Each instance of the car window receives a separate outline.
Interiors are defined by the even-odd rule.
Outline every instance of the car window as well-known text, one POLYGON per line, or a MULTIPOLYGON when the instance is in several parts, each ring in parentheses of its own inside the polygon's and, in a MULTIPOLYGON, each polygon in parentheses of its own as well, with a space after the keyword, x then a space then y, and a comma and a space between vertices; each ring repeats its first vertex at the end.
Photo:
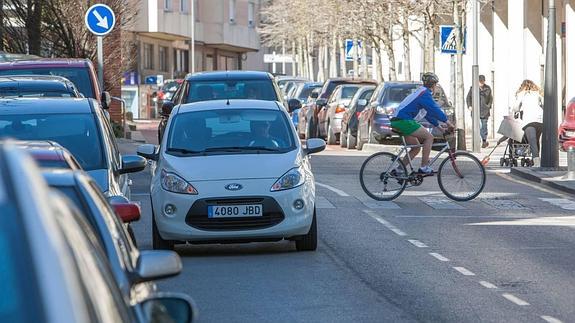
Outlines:
POLYGON ((374 91, 375 90, 367 90, 362 93, 361 92, 360 99, 366 99, 368 102, 369 100, 372 95, 374 91))
POLYGON ((341 96, 340 94, 341 99, 351 99, 355 93, 356 93, 359 88, 359 86, 346 86, 341 88, 341 96))
POLYGON ((274 87, 271 80, 222 80, 220 81, 199 81, 189 82, 189 87, 187 90, 187 99, 186 103, 211 100, 240 99, 253 99, 269 101, 280 101, 276 94, 274 87))
POLYGON ((4 88, 0 87, 0 97, 11 97, 34 98, 66 98, 77 97, 73 91, 67 91, 67 89, 55 90, 28 89, 22 88, 4 88))
MULTIPOLYGON (((16 207, 3 192, 0 192, 0 219, 1 223, 0 230, 0 322, 45 322, 43 306, 41 302, 36 270, 33 263, 28 240, 16 207)), ((2 180, 0 176, 0 190, 2 185, 2 180)))
POLYGON ((85 170, 103 169, 106 168, 101 139, 101 135, 97 129, 93 114, 27 114, 23 115, 0 115, 0 138, 13 138, 21 140, 46 140, 55 141, 70 151, 76 158, 85 170))
POLYGON ((303 86, 300 91, 297 98, 301 100, 306 100, 314 89, 316 89, 322 86, 303 86))
POLYGON ((6 70, 0 70, 0 75, 45 75, 60 76, 66 78, 75 84, 81 94, 82 93, 85 97, 92 98, 96 98, 92 85, 92 81, 87 68, 58 67, 44 68, 20 69, 14 66, 6 70))
POLYGON ((420 86, 416 84, 410 84, 408 85, 396 86, 392 86, 388 87, 384 94, 384 98, 383 103, 386 106, 394 104, 398 104, 417 89, 420 86))
POLYGON ((341 87, 338 87, 331 95, 329 99, 329 103, 333 103, 336 102, 340 95, 341 89, 341 87))
POLYGON ((370 99, 369 103, 378 102, 378 104, 381 99, 381 95, 384 88, 384 83, 380 83, 375 89, 370 99))
POLYGON ((175 116, 169 133, 167 151, 173 154, 181 154, 213 152, 219 154, 250 153, 274 153, 290 151, 296 148, 289 121, 283 112, 276 110, 246 109, 227 109, 223 110, 214 110, 183 113, 175 116))
POLYGON ((108 144, 104 145, 110 150, 113 168, 115 172, 121 169, 122 165, 120 152, 116 142, 114 133, 109 122, 103 118, 99 118, 100 122, 106 133, 107 134, 103 137, 105 142, 108 144))
POLYGON ((101 322, 128 322, 134 320, 128 309, 128 308, 114 279, 103 251, 94 233, 83 217, 79 215, 79 212, 74 208, 71 212, 71 216, 57 216, 58 223, 65 237, 65 241, 68 248, 71 252, 76 268, 80 275, 83 288, 97 318, 101 322))

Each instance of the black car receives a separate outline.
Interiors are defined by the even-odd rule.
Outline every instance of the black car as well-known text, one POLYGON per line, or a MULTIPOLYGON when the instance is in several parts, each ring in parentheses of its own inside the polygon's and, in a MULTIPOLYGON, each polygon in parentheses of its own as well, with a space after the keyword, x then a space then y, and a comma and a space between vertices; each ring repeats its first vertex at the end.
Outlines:
POLYGON ((365 109, 376 87, 371 85, 361 87, 355 94, 352 99, 347 110, 345 112, 342 119, 341 124, 340 146, 343 148, 355 149, 357 140, 357 132, 360 113, 365 109))
POLYGON ((78 98, 84 97, 78 90, 74 83, 63 77, 55 76, 29 75, 24 75, 22 76, 0 76, 0 97, 32 97, 36 98, 41 97, 78 98))
MULTIPOLYGON (((203 72, 197 73, 187 76, 182 84, 175 93, 171 101, 166 101, 162 106, 161 112, 162 118, 159 125, 158 132, 158 137, 160 144, 168 118, 174 106, 187 103, 202 101, 217 100, 252 99, 281 102, 285 106, 283 94, 279 88, 274 77, 270 74, 266 72, 250 71, 216 71, 212 72, 203 72)), ((297 106, 298 102, 290 102, 292 111, 301 106, 297 106)))

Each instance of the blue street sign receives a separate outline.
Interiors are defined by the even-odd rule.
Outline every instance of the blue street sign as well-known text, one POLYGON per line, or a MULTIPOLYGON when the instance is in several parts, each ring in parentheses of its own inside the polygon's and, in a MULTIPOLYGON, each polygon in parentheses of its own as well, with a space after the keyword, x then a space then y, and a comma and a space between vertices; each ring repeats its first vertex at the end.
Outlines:
POLYGON ((354 57, 354 51, 357 51, 357 57, 359 58, 361 55, 362 45, 361 41, 357 40, 357 45, 355 48, 353 44, 353 39, 346 39, 345 42, 345 60, 348 61, 353 61, 354 57))
MULTIPOLYGON (((455 26, 449 25, 441 25, 440 28, 441 53, 450 54, 457 54, 456 31, 455 26)), ((463 38, 463 54, 467 53, 466 52, 466 31, 463 38)))
POLYGON ((110 7, 104 4, 95 4, 88 9, 85 15, 85 23, 88 29, 92 33, 97 36, 103 36, 111 32, 114 26, 116 21, 114 13, 110 7))

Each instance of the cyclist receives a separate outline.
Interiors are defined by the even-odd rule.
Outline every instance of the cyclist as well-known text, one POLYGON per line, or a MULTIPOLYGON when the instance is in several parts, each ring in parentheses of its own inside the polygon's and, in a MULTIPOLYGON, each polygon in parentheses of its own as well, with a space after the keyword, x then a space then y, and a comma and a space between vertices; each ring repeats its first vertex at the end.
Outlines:
MULTIPOLYGON (((432 96, 433 91, 439 80, 437 76, 433 73, 423 73, 421 80, 424 86, 419 87, 416 91, 408 96, 400 103, 391 119, 391 127, 396 131, 403 135, 408 145, 419 145, 422 141, 423 147, 421 166, 417 172, 425 174, 432 174, 433 170, 429 165, 429 157, 434 138, 432 134, 420 125, 418 121, 425 119, 443 132, 447 129, 454 129, 453 125, 449 122, 447 117, 440 107, 434 100, 432 96), (442 123, 441 127, 438 125, 442 123)), ((412 161, 419 154, 420 148, 410 148, 409 155, 412 161)), ((400 166, 394 171, 397 173, 403 172, 400 166)), ((404 164, 408 164, 408 158, 406 155, 404 159, 404 164)))

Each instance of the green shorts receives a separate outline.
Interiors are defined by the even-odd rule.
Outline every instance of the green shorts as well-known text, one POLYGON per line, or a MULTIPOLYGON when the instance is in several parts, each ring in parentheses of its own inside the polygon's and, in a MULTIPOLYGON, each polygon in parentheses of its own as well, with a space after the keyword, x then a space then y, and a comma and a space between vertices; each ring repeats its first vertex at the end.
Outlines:
POLYGON ((419 129, 421 126, 417 121, 410 119, 406 120, 392 120, 391 123, 391 127, 396 131, 400 133, 405 136, 409 136, 410 135, 419 129))

